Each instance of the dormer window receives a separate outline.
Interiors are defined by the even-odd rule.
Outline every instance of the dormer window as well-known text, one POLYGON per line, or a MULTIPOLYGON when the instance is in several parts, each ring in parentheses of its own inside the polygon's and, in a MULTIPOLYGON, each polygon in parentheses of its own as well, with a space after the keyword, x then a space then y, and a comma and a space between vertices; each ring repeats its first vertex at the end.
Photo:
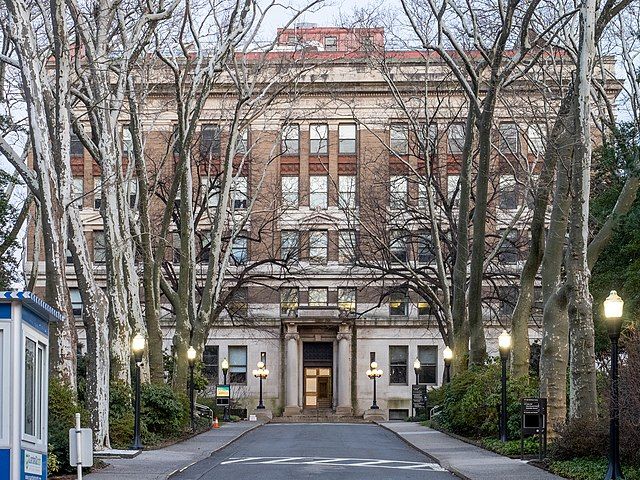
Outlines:
POLYGON ((337 37, 333 36, 326 36, 324 40, 325 47, 325 51, 337 51, 337 37))

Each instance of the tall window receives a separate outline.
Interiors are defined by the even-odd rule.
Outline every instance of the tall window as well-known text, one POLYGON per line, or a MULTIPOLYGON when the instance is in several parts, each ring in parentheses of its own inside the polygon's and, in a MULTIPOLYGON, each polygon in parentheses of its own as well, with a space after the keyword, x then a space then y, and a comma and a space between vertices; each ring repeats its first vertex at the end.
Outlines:
POLYGON ((299 152, 299 125, 295 124, 285 125, 282 130, 282 143, 281 145, 282 153, 286 155, 297 155, 299 152))
POLYGON ((45 348, 43 344, 27 337, 26 336, 24 346, 25 359, 24 372, 24 419, 23 430, 26 435, 33 437, 39 441, 42 437, 42 420, 44 391, 42 379, 44 375, 45 361, 45 348))
POLYGON ((335 36, 326 36, 324 39, 325 51, 337 51, 337 37, 335 36))
POLYGON ((460 189, 459 182, 460 178, 459 175, 453 174, 448 174, 447 179, 447 197, 448 201, 452 204, 453 208, 458 208, 460 200, 460 189))
POLYGON ((389 314, 392 316, 406 316, 408 308, 408 300, 406 292, 392 292, 389 297, 389 314))
POLYGON ((420 316, 424 316, 431 315, 432 313, 431 304, 423 298, 421 298, 418 302, 417 306, 418 308, 418 315, 420 316))
POLYGON ((517 184, 514 175, 501 175, 499 178, 499 201, 501 209, 510 210, 518 209, 518 199, 517 184))
POLYGON ((206 377, 210 384, 216 385, 218 382, 219 375, 218 371, 219 367, 219 346, 207 345, 204 348, 202 358, 203 365, 202 370, 203 375, 206 377))
POLYGON ((70 133, 70 156, 83 156, 84 152, 84 148, 82 143, 79 137, 72 131, 70 133))
MULTIPOLYGON (((211 230, 204 230, 200 238, 201 244, 200 253, 198 261, 201 263, 209 262, 210 257, 211 245, 211 230)), ((181 246, 180 244, 179 233, 174 236, 176 237, 178 258, 178 263, 180 258, 181 250, 181 246)))
POLYGON ((339 200, 339 207, 345 209, 351 209, 355 208, 356 204, 356 176, 352 175, 340 175, 338 180, 339 200))
POLYGON ((297 260, 299 256, 299 232, 292 230, 282 230, 281 233, 281 258, 284 260, 297 260))
POLYGON ((219 203, 219 199, 220 189, 219 184, 214 177, 204 176, 200 176, 200 187, 202 192, 203 200, 206 204, 208 208, 217 208, 219 203))
POLYGON ((418 346, 418 358, 421 364, 418 377, 418 382, 421 384, 437 384, 437 377, 438 351, 437 346, 418 346))
POLYGON ((282 200, 284 206, 291 208, 297 208, 299 200, 299 176, 285 176, 281 178, 282 200))
POLYGON ((233 241, 231 255, 231 259, 233 264, 237 265, 241 265, 246 263, 248 259, 248 238, 243 236, 237 236, 233 241))
POLYGON ((390 244, 391 262, 405 262, 407 259, 407 255, 406 240, 407 232, 403 230, 392 230, 390 233, 390 244))
POLYGON ((356 124, 340 124, 338 129, 339 133, 339 154, 356 154, 356 124))
POLYGON ((249 147, 249 129, 245 128, 239 135, 237 140, 236 147, 236 154, 247 154, 249 147))
POLYGON ((138 184, 136 180, 132 179, 127 182, 125 186, 125 193, 129 201, 130 207, 135 208, 137 200, 138 184))
POLYGON ((418 245, 418 263, 430 263, 434 261, 435 255, 431 232, 427 230, 421 230, 417 233, 419 234, 418 245))
POLYGON ((389 384, 401 384, 405 385, 408 384, 408 346, 390 346, 389 350, 390 365, 389 384))
POLYGON ((130 156, 133 152, 133 140, 131 130, 129 124, 123 126, 122 133, 122 150, 124 155, 130 156))
POLYGON ((328 124, 310 124, 310 155, 323 155, 328 153, 328 124))
POLYGON ((220 138, 220 129, 219 125, 213 124, 205 124, 201 126, 200 149, 200 154, 205 157, 212 156, 220 156, 220 147, 221 143, 220 138))
POLYGON ((280 307, 281 315, 286 316, 295 316, 297 313, 299 302, 299 293, 298 288, 292 287, 286 287, 280 289, 280 307))
POLYGON ((339 287, 337 292, 338 296, 338 307, 340 311, 351 313, 355 313, 356 309, 356 287, 339 287))
POLYGON ((229 383, 236 384, 247 384, 247 346, 229 346, 229 383))
POLYGON ((84 177, 73 177, 72 182, 72 203, 77 204, 78 208, 82 209, 83 205, 84 187, 84 177))
POLYGON ((316 307, 327 306, 328 302, 328 288, 309 288, 308 293, 308 307, 316 307))
POLYGON ((395 210, 402 209, 406 207, 407 196, 408 192, 408 179, 404 176, 390 176, 390 208, 395 210))
MULTIPOLYGON (((500 247, 498 258, 501 263, 513 265, 517 263, 519 259, 519 250, 517 244, 519 235, 517 229, 510 229, 500 247)), ((505 232, 505 229, 502 229, 497 232, 501 239, 505 232)))
POLYGON ((318 208, 325 209, 327 208, 328 190, 328 179, 326 175, 312 175, 310 178, 310 196, 309 201, 311 209, 318 208))
POLYGON ((356 257, 356 232, 352 230, 339 230, 338 245, 338 262, 344 264, 354 264, 356 257))
POLYGON ((94 263, 98 263, 101 264, 106 262, 106 245, 105 240, 104 231, 93 231, 93 243, 94 263))
POLYGON ((248 289, 245 287, 241 287, 234 291, 230 299, 226 308, 228 313, 231 317, 235 317, 246 318, 248 314, 248 289))
POLYGON ((448 133, 448 142, 449 150, 451 154, 461 154, 463 150, 464 146, 465 138, 465 126, 462 124, 453 124, 449 126, 448 133))
POLYGON ((527 129, 527 135, 529 147, 529 153, 536 155, 540 155, 544 154, 545 144, 545 138, 543 130, 544 126, 540 124, 530 124, 527 129))
POLYGON ((390 129, 390 147, 393 152, 398 155, 406 155, 408 152, 408 128, 406 124, 391 124, 390 129))
POLYGON ((101 205, 102 189, 102 184, 101 177, 97 177, 93 176, 94 186, 93 194, 94 198, 94 208, 95 210, 99 210, 101 205))
POLYGON ((309 245, 310 247, 309 252, 310 262, 319 264, 323 264, 327 262, 328 250, 328 231, 309 231, 309 245))
POLYGON ((421 143, 420 147, 422 156, 431 156, 437 154, 437 137, 438 132, 437 123, 432 122, 428 124, 421 124, 421 134, 422 138, 420 139, 421 143))
POLYGON ((515 123, 501 123, 499 126, 499 132, 500 140, 499 144, 501 153, 506 154, 514 154, 519 153, 519 137, 518 128, 515 123))
POLYGON ((246 209, 248 205, 248 181, 246 176, 240 176, 235 178, 234 178, 231 185, 233 202, 234 209, 246 209))
POLYGON ((518 296, 518 288, 515 286, 498 286, 498 291, 500 302, 500 309, 499 313, 504 316, 510 316, 514 311, 518 296))

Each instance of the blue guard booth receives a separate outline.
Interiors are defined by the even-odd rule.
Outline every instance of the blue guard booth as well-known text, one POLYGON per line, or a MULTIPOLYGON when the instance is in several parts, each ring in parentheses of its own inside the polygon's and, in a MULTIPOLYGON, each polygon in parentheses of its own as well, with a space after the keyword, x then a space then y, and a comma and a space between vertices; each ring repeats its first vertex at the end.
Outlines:
POLYGON ((0 292, 0 480, 44 480, 47 476, 47 457, 48 433, 47 428, 48 386, 49 328, 50 322, 62 319, 61 314, 32 293, 24 291, 0 292))

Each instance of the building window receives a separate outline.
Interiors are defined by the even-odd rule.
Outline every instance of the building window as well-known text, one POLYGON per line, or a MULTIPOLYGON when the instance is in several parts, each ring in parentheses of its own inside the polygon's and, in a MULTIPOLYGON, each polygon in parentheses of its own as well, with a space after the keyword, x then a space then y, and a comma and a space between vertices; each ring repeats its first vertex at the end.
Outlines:
POLYGON ((295 124, 290 125, 285 125, 282 130, 282 142, 281 147, 283 155, 295 155, 299 154, 299 125, 295 124))
POLYGON ((246 176, 240 176, 233 179, 231 187, 233 202, 233 209, 246 209, 248 204, 248 180, 246 176))
POLYGON ((431 304, 423 298, 418 301, 417 307, 418 309, 418 315, 420 316, 424 316, 431 315, 432 313, 431 308, 431 304))
POLYGON ((515 286, 501 286, 497 288, 500 301, 500 309, 499 313, 503 316, 510 316, 514 311, 518 296, 518 288, 515 286))
POLYGON ((215 178, 207 176, 200 176, 200 187, 202 191, 202 196, 203 200, 208 208, 217 208, 219 203, 219 199, 220 189, 219 185, 215 178))
POLYGON ((93 239, 94 263, 98 263, 101 264, 106 262, 106 247, 104 231, 93 231, 93 239))
POLYGON ((247 384, 247 346, 229 346, 229 383, 234 384, 247 384))
POLYGON ((462 124, 451 124, 448 130, 448 142, 449 150, 451 154, 461 154, 463 150, 465 141, 465 126, 462 124))
POLYGON ((133 141, 132 134, 129 124, 123 126, 122 133, 122 146, 123 154, 130 156, 133 152, 133 141))
POLYGON ((390 148, 395 154, 400 155, 406 155, 408 152, 408 128, 406 124, 391 124, 390 129, 390 148))
POLYGON ((242 265, 246 263, 248 259, 248 238, 244 236, 239 236, 234 238, 232 243, 231 256, 232 263, 236 265, 242 265))
POLYGON ((407 232, 403 230, 392 230, 390 233, 390 262, 406 262, 407 258, 407 254, 406 241, 407 232))
POLYGON ((39 441, 42 437, 42 418, 44 402, 43 401, 44 391, 42 379, 43 379, 45 364, 45 348, 43 344, 27 337, 26 336, 25 340, 24 391, 24 423, 23 428, 24 434, 29 436, 34 437, 39 441))
POLYGON ((310 124, 310 155, 323 155, 328 153, 328 124, 310 124))
POLYGON ((219 125, 213 124, 205 124, 201 126, 200 149, 200 153, 202 157, 219 156, 221 143, 220 138, 220 129, 219 125))
POLYGON ((217 346, 206 345, 203 350, 202 359, 203 364, 202 369, 203 374, 210 384, 214 385, 218 384, 219 372, 218 370, 219 366, 219 347, 217 346))
POLYGON ((337 305, 339 310, 343 312, 352 313, 356 312, 356 287, 339 287, 337 291, 338 297, 337 305))
POLYGON ((427 264, 432 262, 435 260, 435 256, 434 247, 432 239, 431 232, 427 230, 421 230, 417 233, 419 234, 418 245, 418 262, 427 264))
POLYGON ((517 184, 514 176, 510 175, 501 175, 499 178, 499 198, 500 208, 506 210, 513 210, 518 208, 518 197, 517 184))
POLYGON ((299 232, 290 230, 282 230, 281 233, 281 258, 286 261, 293 260, 297 260, 299 256, 299 232))
POLYGON ((71 131, 70 134, 70 156, 83 156, 84 152, 84 148, 82 143, 80 139, 75 132, 71 131))
POLYGON ((94 200, 94 208, 95 210, 99 210, 101 205, 102 189, 102 182, 100 177, 93 177, 94 188, 93 192, 94 200))
POLYGON ((499 131, 500 141, 499 143, 501 154, 514 154, 519 153, 519 134, 517 125, 514 123, 501 123, 499 126, 499 131))
POLYGON ((404 176, 390 176, 390 208, 394 210, 404 209, 406 205, 408 190, 408 179, 404 176))
POLYGON ((308 293, 308 307, 318 307, 327 306, 328 302, 328 288, 309 288, 308 293))
POLYGON ((339 135, 339 154, 356 154, 356 124, 340 124, 338 129, 339 135))
POLYGON ((249 131, 246 127, 242 132, 240 132, 237 140, 236 147, 236 154, 246 154, 249 149, 249 131))
POLYGON ((338 199, 340 208, 347 209, 354 209, 356 205, 356 176, 350 175, 340 175, 338 182, 339 197, 338 199))
POLYGON ((401 384, 405 385, 408 384, 408 346, 390 346, 389 349, 390 365, 389 384, 401 384))
POLYGON ((544 154, 545 146, 545 133, 543 130, 543 125, 539 124, 533 124, 528 126, 527 131, 528 144, 529 148, 529 154, 540 155, 544 154))
MULTIPOLYGON (((519 259, 519 250, 517 244, 519 235, 517 230, 511 229, 507 234, 499 249, 498 258, 501 263, 512 265, 517 263, 519 259)), ((505 229, 502 229, 497 232, 501 239, 505 233, 505 229)))
POLYGON ((286 176, 281 178, 282 200, 284 206, 286 207, 297 208, 299 200, 299 178, 296 176, 286 176))
POLYGON ((339 230, 338 245, 338 261, 342 264, 351 264, 355 263, 356 257, 356 232, 352 230, 339 230))
POLYGON ((390 421, 395 420, 406 420, 409 416, 409 410, 407 409, 389 409, 389 419, 390 421))
POLYGON ((421 364, 418 377, 418 382, 421 384, 437 384, 437 367, 438 351, 437 346, 418 346, 418 358, 421 364))
POLYGON ((66 260, 66 264, 68 265, 72 265, 73 263, 73 256, 69 248, 67 248, 65 254, 66 260))
POLYGON ((129 204, 132 209, 136 206, 137 199, 138 185, 137 180, 133 179, 126 182, 125 187, 126 188, 125 193, 126 196, 129 200, 129 204))
POLYGON ((299 295, 298 288, 292 287, 286 287, 280 289, 280 307, 281 315, 286 316, 296 315, 297 313, 299 302, 299 295))
POLYGON ((318 208, 325 209, 327 208, 328 191, 328 179, 326 175, 312 175, 310 178, 310 209, 318 208))
POLYGON ((75 203, 81 210, 83 206, 84 188, 84 177, 73 177, 72 182, 72 203, 75 203))
POLYGON ((428 124, 421 124, 421 139, 420 149, 422 157, 434 156, 437 152, 437 135, 438 131, 436 123, 433 122, 428 124))
POLYGON ((248 315, 248 289, 245 287, 241 287, 236 290, 232 293, 226 308, 229 315, 233 318, 239 317, 242 318, 246 318, 248 315))
POLYGON ((333 36, 328 36, 324 38, 324 41, 325 51, 337 51, 337 37, 333 36))
POLYGON ((447 179, 447 200, 449 201, 453 208, 459 208, 460 197, 459 182, 459 175, 452 174, 448 174, 447 179))
POLYGON ((324 264, 327 262, 328 250, 328 231, 309 231, 309 244, 310 248, 309 257, 311 263, 324 264))
MULTIPOLYGON (((201 239, 201 244, 200 255, 198 261, 201 263, 205 263, 209 262, 210 257, 211 245, 211 230, 206 230, 202 232, 201 239)), ((180 242, 179 233, 176 232, 176 239, 178 258, 178 264, 180 258, 181 250, 181 246, 180 242)))
POLYGON ((174 155, 178 155, 180 153, 181 149, 179 134, 179 129, 178 125, 174 125, 170 139, 170 144, 172 148, 172 151, 174 155))
POLYGON ((407 316, 408 300, 407 296, 405 292, 392 292, 389 297, 389 314, 392 316, 407 316))

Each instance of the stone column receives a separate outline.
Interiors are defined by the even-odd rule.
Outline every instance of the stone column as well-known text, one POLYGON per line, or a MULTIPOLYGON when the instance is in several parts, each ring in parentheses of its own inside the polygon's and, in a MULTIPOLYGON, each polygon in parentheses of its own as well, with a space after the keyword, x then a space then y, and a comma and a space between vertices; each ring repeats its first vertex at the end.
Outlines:
POLYGON ((353 414, 351 394, 351 376, 352 372, 351 365, 351 345, 352 337, 350 325, 346 324, 341 324, 337 335, 338 351, 337 379, 338 397, 338 404, 336 410, 336 414, 344 416, 350 416, 353 414))
POLYGON ((285 343, 286 347, 285 356, 285 396, 286 402, 285 409, 283 413, 284 416, 292 416, 301 414, 301 408, 299 404, 298 385, 299 366, 298 349, 298 344, 299 336, 296 324, 286 324, 287 330, 285 337, 285 343))

